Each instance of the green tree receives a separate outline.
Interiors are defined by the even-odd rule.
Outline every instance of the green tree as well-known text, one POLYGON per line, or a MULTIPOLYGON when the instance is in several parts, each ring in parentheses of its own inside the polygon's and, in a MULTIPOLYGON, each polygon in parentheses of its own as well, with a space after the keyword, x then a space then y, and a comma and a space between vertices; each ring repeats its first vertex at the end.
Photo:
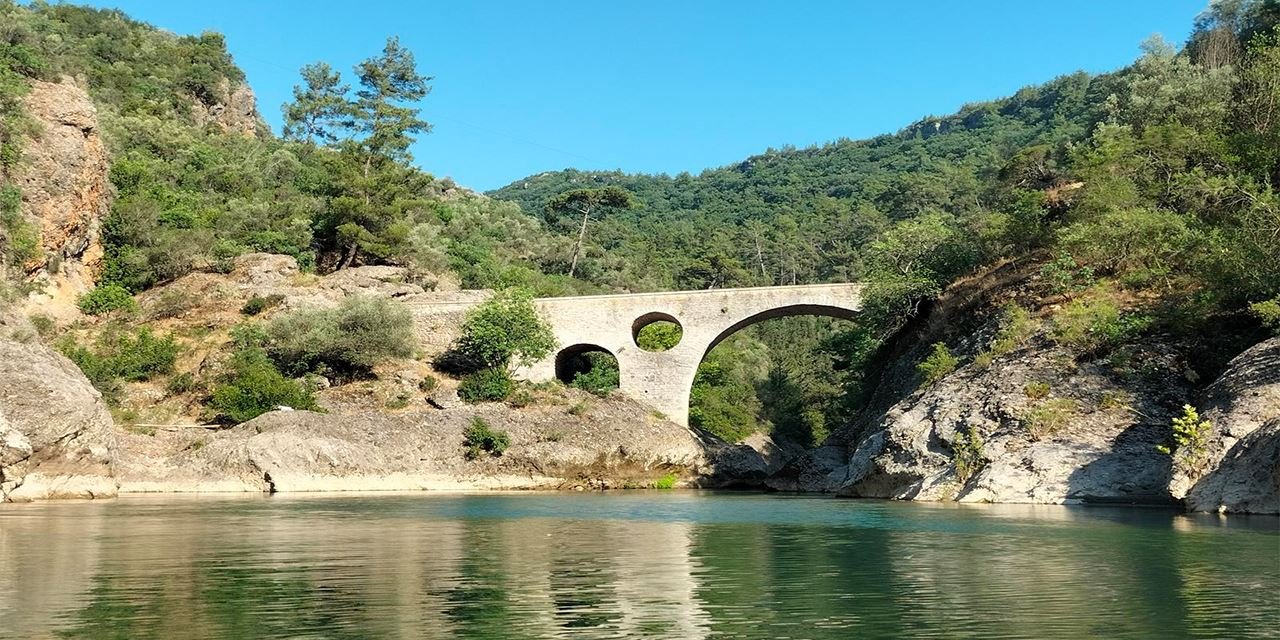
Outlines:
POLYGON ((283 105, 284 119, 283 135, 287 139, 311 143, 331 144, 338 140, 340 130, 344 127, 344 120, 351 117, 352 106, 346 98, 350 88, 342 83, 340 73, 332 69, 327 63, 319 62, 303 66, 301 73, 304 84, 295 86, 293 90, 294 102, 283 105))
POLYGON ((391 36, 380 55, 365 60, 354 68, 359 87, 353 93, 341 81, 340 75, 322 62, 302 68, 304 84, 294 88, 294 101, 283 106, 288 138, 322 143, 337 153, 323 156, 329 176, 320 191, 329 196, 325 214, 316 226, 323 240, 337 253, 336 270, 357 264, 362 253, 377 261, 387 261, 409 249, 410 214, 426 207, 421 196, 429 179, 409 166, 413 159, 409 149, 418 134, 428 133, 432 126, 420 117, 419 103, 429 94, 431 77, 419 74, 412 52, 391 36))
POLYGON ((615 186, 608 186, 601 188, 579 189, 566 192, 554 197, 547 201, 545 208, 549 213, 575 213, 582 217, 575 246, 568 273, 569 278, 574 276, 587 232, 588 223, 592 216, 598 216, 610 210, 635 208, 638 204, 630 192, 615 186))
POLYGON ((527 365, 547 356, 557 345, 550 325, 540 317, 530 293, 526 290, 512 289, 497 293, 494 297, 472 310, 463 324, 462 333, 455 346, 455 350, 487 367, 502 368, 527 365))

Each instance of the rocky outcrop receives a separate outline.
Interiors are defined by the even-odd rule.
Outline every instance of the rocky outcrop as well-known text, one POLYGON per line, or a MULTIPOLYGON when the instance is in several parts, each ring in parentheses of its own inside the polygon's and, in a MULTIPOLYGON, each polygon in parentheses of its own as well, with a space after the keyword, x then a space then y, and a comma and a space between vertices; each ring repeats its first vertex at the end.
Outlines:
POLYGON ((856 445, 839 490, 840 495, 908 499, 1048 503, 1095 502, 1169 503, 1168 484, 1171 462, 1155 448, 1168 437, 1169 412, 1188 392, 1184 385, 1141 380, 1118 381, 1099 363, 1077 364, 1041 336, 1026 348, 996 360, 986 369, 970 365, 897 404, 882 418, 879 427, 856 445), (986 464, 969 479, 958 475, 954 461, 957 449, 972 438, 981 438, 979 456, 986 464))
POLYGON ((303 411, 275 411, 226 431, 205 433, 193 431, 125 436, 118 467, 122 492, 275 491, 279 492, 640 487, 669 472, 690 479, 738 469, 716 468, 718 457, 736 456, 730 464, 745 464, 739 447, 709 448, 685 428, 651 416, 649 410, 622 397, 590 400, 589 409, 569 411, 565 406, 537 406, 515 409, 500 405, 466 406, 449 409, 386 413, 325 414, 303 411), (478 418, 510 436, 511 446, 500 456, 465 457, 464 431, 478 418), (157 455, 156 446, 178 453, 157 455))
POLYGON ((117 488, 111 465, 114 443, 112 418, 100 396, 75 365, 59 354, 37 342, 34 331, 28 323, 10 316, 0 316, 0 498, 4 501, 24 501, 52 498, 91 498, 115 495, 117 488))
POLYGON ((35 81, 24 101, 25 114, 36 122, 34 137, 23 141, 22 158, 15 180, 22 192, 22 210, 25 217, 39 227, 43 256, 26 266, 28 273, 44 286, 44 292, 32 300, 42 313, 59 317, 73 315, 75 298, 93 286, 94 278, 101 267, 103 252, 99 239, 101 222, 109 210, 113 193, 109 180, 109 161, 101 138, 97 112, 88 95, 68 77, 58 83, 35 81))
POLYGON ((212 104, 208 104, 197 98, 193 98, 194 107, 192 113, 198 126, 213 124, 227 132, 240 134, 249 137, 257 137, 265 127, 256 108, 256 96, 247 83, 233 83, 224 77, 220 82, 212 104))
POLYGON ((1198 478, 1179 473, 1170 484, 1174 495, 1185 498, 1188 509, 1200 511, 1280 513, 1280 338, 1272 338, 1253 347, 1233 359, 1224 373, 1207 390, 1202 417, 1210 422, 1214 430, 1207 453, 1206 473, 1198 478))

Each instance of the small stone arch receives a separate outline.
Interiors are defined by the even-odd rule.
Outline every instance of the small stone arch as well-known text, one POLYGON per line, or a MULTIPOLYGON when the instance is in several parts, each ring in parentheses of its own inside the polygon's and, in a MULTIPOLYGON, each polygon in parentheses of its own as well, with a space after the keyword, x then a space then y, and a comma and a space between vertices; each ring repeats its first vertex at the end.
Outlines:
POLYGON ((665 322, 673 324, 680 332, 680 339, 683 340, 684 327, 682 323, 674 316, 665 312, 653 311, 641 315, 634 320, 632 324, 631 331, 632 344, 643 349, 640 344, 640 335, 642 330, 656 323, 665 322))
POLYGON ((584 343, 579 343, 560 349, 555 358, 555 377, 565 384, 571 384, 576 376, 580 373, 584 373, 590 369, 590 363, 585 360, 584 356, 589 353, 598 352, 605 353, 617 360, 617 355, 608 349, 596 344, 584 343))

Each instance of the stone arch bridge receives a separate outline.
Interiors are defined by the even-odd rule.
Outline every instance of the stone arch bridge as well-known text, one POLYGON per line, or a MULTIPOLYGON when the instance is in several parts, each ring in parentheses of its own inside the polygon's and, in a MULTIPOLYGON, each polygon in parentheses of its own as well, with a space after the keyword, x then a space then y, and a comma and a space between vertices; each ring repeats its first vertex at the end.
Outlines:
POLYGON ((552 298, 542 298, 535 301, 541 315, 551 324, 559 345, 555 354, 516 373, 533 382, 572 377, 566 364, 576 356, 593 351, 607 351, 618 360, 621 392, 658 410, 677 423, 687 426, 690 392, 698 366, 711 349, 738 330, 767 319, 800 315, 819 315, 850 319, 861 310, 863 284, 826 284, 552 298), (654 353, 640 348, 635 339, 642 328, 658 321, 674 322, 683 329, 680 342, 668 350, 654 353))

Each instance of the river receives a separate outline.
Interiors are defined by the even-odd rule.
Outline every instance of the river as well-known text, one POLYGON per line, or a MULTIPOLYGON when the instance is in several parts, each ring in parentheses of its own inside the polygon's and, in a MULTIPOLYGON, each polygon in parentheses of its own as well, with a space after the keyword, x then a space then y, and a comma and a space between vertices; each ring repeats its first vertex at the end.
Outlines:
POLYGON ((1280 518, 1187 516, 1167 510, 1098 507, 920 504, 763 494, 641 491, 597 494, 347 495, 244 497, 128 497, 107 501, 0 505, 0 637, 7 638, 787 638, 1276 637, 1280 630, 1280 518))

